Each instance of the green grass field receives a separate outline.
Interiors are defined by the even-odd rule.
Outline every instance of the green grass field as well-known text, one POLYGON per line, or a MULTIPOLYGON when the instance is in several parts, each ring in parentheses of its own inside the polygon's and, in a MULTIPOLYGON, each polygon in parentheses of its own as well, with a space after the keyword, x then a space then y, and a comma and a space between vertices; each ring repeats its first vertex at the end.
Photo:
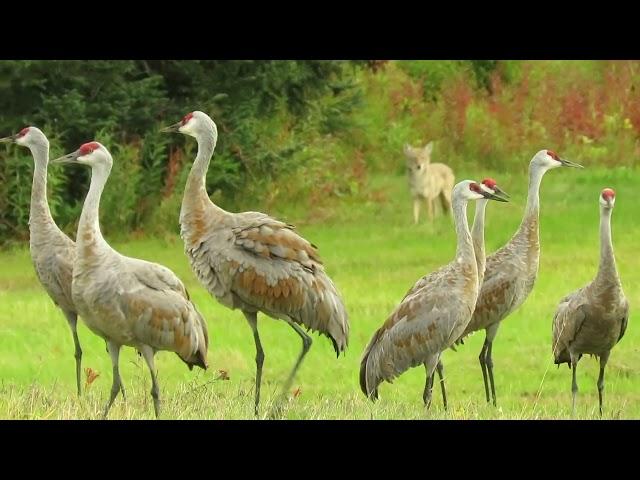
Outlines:
MULTIPOLYGON (((566 366, 556 369, 551 354, 551 320, 559 298, 594 278, 598 263, 598 194, 605 185, 616 189, 617 201, 613 217, 614 246, 619 270, 632 311, 627 334, 612 352, 606 375, 604 418, 640 418, 640 384, 636 378, 640 365, 640 334, 632 313, 640 298, 640 260, 637 254, 640 207, 634 195, 640 172, 588 168, 583 171, 560 169, 549 172, 543 181, 541 195, 541 233, 542 253, 537 284, 525 304, 503 322, 493 348, 498 407, 486 405, 478 355, 484 339, 484 331, 473 335, 457 350, 443 353, 450 410, 443 411, 439 390, 434 391, 434 403, 428 412, 423 405, 424 368, 415 368, 380 389, 381 400, 374 404, 366 400, 358 385, 359 360, 365 344, 417 278, 452 260, 456 245, 451 221, 441 218, 432 225, 413 225, 405 177, 373 176, 364 195, 343 200, 320 221, 312 215, 301 221, 302 213, 293 208, 267 212, 297 223, 300 233, 319 247, 327 270, 343 294, 350 315, 351 337, 347 355, 336 359, 328 339, 314 335, 313 345, 298 375, 283 414, 288 419, 557 419, 571 417, 571 375, 566 366)), ((104 342, 80 324, 79 333, 84 352, 83 364, 100 375, 76 398, 72 337, 63 317, 37 282, 26 247, 0 253, 0 418, 76 419, 99 418, 111 384, 111 366, 104 342)), ((161 351, 156 357, 163 405, 162 418, 253 419, 254 345, 251 332, 241 312, 223 308, 201 287, 191 272, 178 237, 167 240, 149 239, 112 243, 122 253, 165 264, 182 278, 208 323, 210 332, 209 371, 190 370, 173 354, 161 351), (219 369, 228 372, 228 381, 220 378, 219 369)), ((262 392, 262 414, 266 413, 301 348, 300 339, 285 323, 260 315, 259 326, 266 355, 262 392)), ((487 253, 492 252, 508 240, 519 224, 524 205, 527 179, 525 171, 510 175, 480 171, 475 174, 491 174, 512 197, 511 204, 492 203, 487 210, 487 253)), ((131 347, 121 353, 121 373, 128 394, 125 402, 119 395, 108 418, 153 419, 148 368, 131 347)), ((578 367, 579 392, 577 414, 579 418, 599 418, 596 382, 598 367, 597 360, 584 356, 578 367)), ((470 172, 457 172, 458 179, 471 178, 470 172)))

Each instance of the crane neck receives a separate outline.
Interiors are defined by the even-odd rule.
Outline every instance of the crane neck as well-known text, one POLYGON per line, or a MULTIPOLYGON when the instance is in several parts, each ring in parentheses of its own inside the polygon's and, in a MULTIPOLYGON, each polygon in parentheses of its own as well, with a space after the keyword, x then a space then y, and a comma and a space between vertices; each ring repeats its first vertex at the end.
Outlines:
POLYGON ((206 184, 206 176, 217 142, 217 134, 213 128, 204 132, 199 133, 196 137, 198 147, 197 154, 191 169, 187 182, 183 198, 182 207, 183 212, 193 208, 202 208, 203 205, 208 205, 221 213, 224 211, 216 206, 210 199, 207 193, 206 184))
POLYGON ((529 181, 527 201, 523 222, 528 219, 533 217, 538 218, 539 214, 539 192, 542 179, 547 170, 547 169, 542 168, 531 165, 529 171, 529 181))
POLYGON ((475 265, 475 256, 471 236, 468 225, 466 212, 467 200, 460 197, 454 197, 452 203, 452 207, 456 233, 457 237, 456 260, 459 263, 470 263, 475 265))
POLYGON ((30 227, 40 224, 53 224, 54 222, 50 210, 47 197, 47 169, 49 158, 49 150, 48 145, 35 145, 30 147, 34 160, 34 173, 33 177, 30 204, 30 217, 29 221, 30 227))
POLYGON ((217 139, 213 132, 206 132, 196 137, 198 147, 197 154, 189 175, 188 182, 188 186, 189 188, 201 190, 206 194, 206 176, 210 162, 214 152, 217 141, 217 139))
POLYGON ((107 246, 101 232, 99 222, 99 209, 101 197, 112 167, 104 164, 92 165, 90 187, 84 203, 79 222, 77 238, 76 238, 78 258, 88 255, 96 250, 92 248, 87 248, 98 244, 107 246))
POLYGON ((612 208, 600 206, 600 259, 597 280, 604 281, 618 281, 618 276, 612 242, 611 224, 612 208))
POLYGON ((471 234, 478 271, 479 283, 483 280, 486 261, 485 244, 484 231, 485 211, 489 200, 481 199, 476 202, 476 206, 473 224, 471 234))
POLYGON ((542 179, 547 169, 532 165, 529 167, 529 182, 527 203, 522 221, 511 242, 526 249, 528 255, 539 256, 539 192, 542 179))

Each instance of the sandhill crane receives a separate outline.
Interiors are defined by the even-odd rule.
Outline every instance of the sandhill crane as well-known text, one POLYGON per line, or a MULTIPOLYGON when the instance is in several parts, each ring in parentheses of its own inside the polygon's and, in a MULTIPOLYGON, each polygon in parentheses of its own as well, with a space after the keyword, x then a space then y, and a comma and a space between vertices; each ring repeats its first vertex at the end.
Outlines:
MULTIPOLYGON (((489 200, 485 198, 477 201, 476 206, 473 225, 471 230, 471 234, 478 271, 478 282, 480 288, 483 282, 484 277, 486 260, 485 253, 484 226, 486 206, 489 200)), ((487 190, 491 193, 496 193, 505 198, 509 198, 509 195, 500 188, 495 180, 491 178, 485 178, 481 183, 482 188, 487 190)), ((444 377, 444 370, 442 360, 439 360, 436 369, 440 378, 440 383, 443 399, 443 404, 446 411, 447 405, 444 377)), ((431 390, 433 385, 434 375, 428 376, 423 397, 426 401, 431 398, 431 390)), ((416 289, 421 287, 420 282, 409 291, 407 295, 409 295, 416 289)), ((427 371, 429 366, 425 365, 427 371)))
POLYGON ((99 224, 99 206, 101 195, 112 168, 112 157, 106 148, 97 141, 84 144, 76 151, 53 161, 57 163, 76 163, 90 166, 92 171, 90 188, 85 200, 78 227, 76 258, 73 270, 72 295, 79 314, 91 330, 105 340, 113 365, 113 380, 110 398, 104 410, 105 418, 120 389, 125 393, 119 373, 119 352, 122 345, 134 347, 142 354, 150 370, 152 382, 152 395, 156 417, 160 410, 159 390, 154 363, 155 352, 159 350, 173 351, 192 369, 194 365, 207 369, 208 336, 206 323, 192 302, 183 284, 172 271, 161 265, 124 256, 115 251, 102 236, 99 224))
POLYGON ((598 271, 594 280, 584 287, 564 297, 560 302, 553 320, 553 340, 552 347, 555 363, 559 365, 566 362, 572 369, 572 414, 575 414, 575 404, 578 388, 576 380, 577 363, 583 354, 591 354, 600 358, 600 370, 597 382, 599 400, 600 416, 602 414, 604 383, 604 371, 612 348, 622 339, 627 326, 629 311, 629 304, 623 292, 621 283, 617 272, 611 236, 611 218, 615 200, 615 192, 609 188, 604 188, 599 196, 600 214, 600 261, 598 271))
POLYGON ((288 390, 295 375, 312 343, 312 339, 300 326, 327 336, 332 342, 337 355, 344 351, 348 343, 349 326, 347 312, 337 289, 325 272, 316 247, 296 233, 293 226, 258 212, 230 213, 212 203, 206 192, 206 174, 217 140, 217 127, 211 118, 200 110, 188 114, 179 122, 164 129, 165 132, 178 132, 197 138, 198 152, 187 181, 180 214, 181 234, 191 266, 198 279, 219 302, 232 309, 241 309, 252 330, 256 349, 256 371, 254 413, 258 415, 262 369, 265 358, 257 327, 257 313, 261 312, 275 319, 283 319, 302 339, 302 350, 283 387, 283 394, 288 390))
POLYGON ((563 159, 551 150, 541 150, 533 156, 529 166, 529 182, 527 203, 523 219, 518 229, 509 242, 486 259, 485 275, 471 320, 456 343, 462 343, 463 338, 472 332, 482 329, 486 331, 485 341, 479 356, 483 377, 487 402, 492 401, 496 406, 496 398, 493 373, 492 347, 500 322, 516 309, 526 300, 534 285, 537 276, 540 252, 539 237, 539 191, 542 179, 546 172, 557 167, 567 167, 584 168, 580 165, 563 159), (491 398, 487 376, 491 387, 491 398))
MULTIPOLYGON (((487 191, 474 181, 466 180, 455 185, 452 194, 452 204, 457 240, 455 259, 447 265, 419 280, 420 287, 408 294, 380 328, 374 334, 362 356, 360 374, 360 385, 363 393, 373 400, 377 399, 379 384, 383 381, 391 381, 409 368, 423 364, 427 366, 427 378, 432 376, 442 351, 449 347, 460 336, 470 319, 479 291, 477 266, 466 215, 467 201, 485 198, 506 202, 507 200, 487 191)), ((424 400, 429 406, 431 389, 427 387, 424 400)))
POLYGON ((35 166, 32 184, 30 207, 29 229, 30 235, 30 253, 37 277, 47 293, 64 314, 71 330, 75 347, 77 394, 81 395, 81 367, 82 351, 77 333, 77 312, 73 302, 71 292, 72 270, 75 257, 75 243, 58 228, 51 215, 47 198, 47 170, 49 159, 49 141, 43 132, 35 126, 24 127, 18 134, 1 139, 2 143, 14 143, 29 148, 32 154, 35 166))

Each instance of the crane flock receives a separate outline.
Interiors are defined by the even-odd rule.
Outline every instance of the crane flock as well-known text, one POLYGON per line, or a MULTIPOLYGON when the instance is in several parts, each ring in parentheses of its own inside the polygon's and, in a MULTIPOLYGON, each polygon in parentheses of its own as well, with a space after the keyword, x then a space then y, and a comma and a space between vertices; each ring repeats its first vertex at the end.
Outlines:
MULTIPOLYGON (((47 201, 47 169, 49 161, 49 141, 42 131, 32 125, 0 141, 30 148, 34 163, 29 225, 31 256, 39 282, 64 315, 74 338, 77 393, 80 397, 82 350, 76 329, 79 316, 90 330, 104 340, 113 365, 112 389, 104 410, 105 418, 118 393, 126 394, 119 370, 119 353, 122 345, 136 348, 150 370, 155 416, 160 416, 160 391, 154 361, 156 351, 172 351, 189 367, 208 368, 209 337, 206 319, 201 315, 181 280, 165 266, 120 254, 107 243, 100 230, 99 211, 101 196, 114 162, 108 148, 94 140, 50 163, 85 165, 91 169, 91 180, 79 221, 75 242, 62 232, 53 219, 47 201)), ((444 409, 447 404, 442 356, 446 349, 455 350, 470 333, 485 329, 485 340, 479 356, 487 402, 497 405, 492 356, 492 348, 500 323, 523 304, 534 287, 540 263, 539 217, 541 180, 547 171, 560 167, 583 168, 547 149, 538 151, 530 161, 528 194, 523 219, 510 241, 494 253, 485 257, 485 210, 489 201, 508 202, 509 197, 493 179, 460 181, 450 191, 457 246, 453 261, 417 280, 369 341, 361 357, 359 379, 363 394, 375 401, 382 382, 390 382, 410 368, 424 365, 426 374, 423 402, 430 407, 435 374, 439 375, 444 409), (468 225, 466 207, 471 200, 476 206, 472 229, 468 225)), ((258 313, 286 322, 302 340, 302 349, 283 385, 281 399, 288 390, 313 342, 308 330, 328 337, 338 358, 348 347, 350 328, 345 300, 325 270, 316 246, 297 233, 294 226, 259 212, 229 213, 211 201, 206 189, 206 174, 219 137, 215 122, 204 112, 194 111, 162 131, 194 136, 198 149, 186 183, 179 219, 185 254, 198 281, 222 305, 242 312, 251 329, 256 351, 254 414, 259 415, 261 382, 265 356, 258 329, 258 313)), ((601 250, 598 272, 593 282, 561 299, 552 322, 552 354, 556 364, 567 363, 572 370, 573 410, 578 389, 576 378, 577 363, 584 353, 600 358, 598 385, 600 415, 603 408, 604 372, 612 348, 624 336, 630 311, 616 268, 611 233, 611 219, 616 193, 608 187, 599 194, 601 250)))

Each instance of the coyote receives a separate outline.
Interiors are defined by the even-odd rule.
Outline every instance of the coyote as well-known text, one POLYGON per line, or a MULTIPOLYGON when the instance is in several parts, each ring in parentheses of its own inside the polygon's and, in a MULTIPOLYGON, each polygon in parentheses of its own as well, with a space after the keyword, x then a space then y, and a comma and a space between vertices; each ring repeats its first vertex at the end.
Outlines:
POLYGON ((429 220, 433 220, 433 202, 439 195, 443 212, 451 212, 451 194, 455 181, 454 173, 451 168, 442 163, 431 163, 431 154, 434 142, 430 142, 423 148, 415 148, 405 143, 404 153, 407 158, 407 168, 410 191, 413 199, 413 206, 414 222, 418 224, 421 199, 425 199, 427 203, 429 220))

